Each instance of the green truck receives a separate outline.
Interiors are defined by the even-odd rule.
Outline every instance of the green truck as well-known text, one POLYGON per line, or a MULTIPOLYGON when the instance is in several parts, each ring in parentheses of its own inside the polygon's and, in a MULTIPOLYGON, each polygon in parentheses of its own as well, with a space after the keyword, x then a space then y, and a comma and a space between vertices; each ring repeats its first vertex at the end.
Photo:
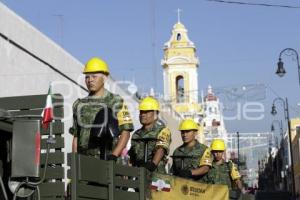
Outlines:
MULTIPOLYGON (((41 114, 45 105, 46 99, 46 95, 40 95, 0 98, 0 199, 7 200, 15 199, 34 200, 38 199, 43 200, 56 200, 60 199, 81 200, 140 200, 151 199, 151 192, 158 192, 166 185, 171 186, 163 181, 159 180, 154 181, 149 179, 149 175, 144 168, 138 168, 117 164, 112 161, 106 161, 95 158, 73 153, 64 153, 65 144, 64 133, 65 133, 63 120, 64 116, 64 103, 62 95, 56 94, 53 99, 54 111, 54 120, 51 124, 50 128, 46 129, 42 128, 41 123, 41 114), (155 187, 155 190, 151 189, 151 185, 155 187)), ((182 185, 176 191, 186 195, 186 199, 190 199, 195 197, 187 195, 187 191, 197 196, 205 193, 205 189, 189 186, 186 184, 182 184, 180 180, 170 176, 164 177, 174 182, 172 184, 175 192, 175 186, 182 185)), ((211 185, 201 186, 201 187, 214 189, 211 185)), ((166 191, 171 192, 170 188, 166 191)), ((182 180, 183 183, 188 180, 182 180)))

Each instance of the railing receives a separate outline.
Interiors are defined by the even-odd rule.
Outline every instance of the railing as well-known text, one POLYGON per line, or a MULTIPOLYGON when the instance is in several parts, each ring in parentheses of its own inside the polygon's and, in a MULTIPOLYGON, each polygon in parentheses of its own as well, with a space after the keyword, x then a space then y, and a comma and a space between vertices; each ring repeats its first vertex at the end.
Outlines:
POLYGON ((125 199, 130 200, 144 200, 146 195, 145 193, 147 184, 146 179, 146 172, 144 168, 137 168, 116 164, 112 161, 106 161, 91 157, 74 153, 70 153, 68 156, 68 164, 71 168, 68 172, 68 176, 71 181, 69 186, 70 192, 70 200, 78 200, 76 199, 86 200, 90 199, 97 200, 121 200, 125 199))

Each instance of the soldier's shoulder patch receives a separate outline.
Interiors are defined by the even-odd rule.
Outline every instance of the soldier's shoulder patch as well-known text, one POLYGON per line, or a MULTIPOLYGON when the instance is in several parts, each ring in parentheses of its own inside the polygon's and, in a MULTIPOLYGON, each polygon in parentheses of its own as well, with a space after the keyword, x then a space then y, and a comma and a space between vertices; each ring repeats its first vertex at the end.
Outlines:
POLYGON ((171 132, 169 128, 166 127, 164 128, 159 132, 158 137, 159 138, 170 138, 171 136, 171 132))
POLYGON ((166 127, 164 128, 158 133, 157 138, 159 141, 157 143, 158 146, 162 146, 167 149, 169 147, 171 139, 171 131, 167 128, 166 127))
POLYGON ((204 165, 208 165, 211 166, 212 164, 212 158, 211 153, 209 148, 206 148, 201 158, 200 157, 200 161, 199 165, 201 166, 204 165))
POLYGON ((123 102, 123 104, 122 107, 118 113, 117 112, 117 117, 119 124, 119 126, 124 124, 133 123, 132 120, 132 119, 128 110, 127 104, 126 106, 123 102))
POLYGON ((203 157, 206 159, 211 159, 211 152, 209 148, 207 148, 204 152, 203 157))
POLYGON ((235 164, 232 164, 231 175, 232 179, 234 180, 240 178, 241 176, 235 164))

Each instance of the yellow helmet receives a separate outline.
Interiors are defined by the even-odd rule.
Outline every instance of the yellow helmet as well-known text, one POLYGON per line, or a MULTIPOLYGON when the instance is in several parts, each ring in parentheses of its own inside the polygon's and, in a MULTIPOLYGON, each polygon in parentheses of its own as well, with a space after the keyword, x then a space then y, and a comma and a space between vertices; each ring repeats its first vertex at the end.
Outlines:
POLYGON ((226 147, 225 149, 225 144, 223 139, 214 139, 211 144, 211 150, 216 151, 225 151, 226 147))
POLYGON ((160 106, 158 102, 155 98, 151 97, 147 97, 143 99, 142 100, 139 105, 139 110, 142 111, 147 111, 154 110, 158 111, 160 110, 160 106))
POLYGON ((190 119, 186 119, 181 122, 179 126, 179 130, 181 131, 190 130, 198 130, 199 128, 198 124, 192 119, 188 118, 190 119))
POLYGON ((101 59, 96 57, 92 58, 86 63, 83 73, 85 74, 88 73, 92 73, 101 72, 107 74, 109 74, 109 71, 107 63, 101 59))

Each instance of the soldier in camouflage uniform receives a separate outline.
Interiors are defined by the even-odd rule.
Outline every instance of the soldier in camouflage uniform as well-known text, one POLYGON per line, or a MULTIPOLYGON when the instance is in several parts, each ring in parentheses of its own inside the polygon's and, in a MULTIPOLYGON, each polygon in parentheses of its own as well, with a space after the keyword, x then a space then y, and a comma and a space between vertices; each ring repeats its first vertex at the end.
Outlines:
POLYGON ((206 178, 207 182, 208 183, 212 184, 216 184, 227 185, 230 191, 231 190, 233 189, 233 184, 234 184, 243 192, 245 191, 242 185, 242 183, 240 179, 241 177, 235 165, 232 161, 226 162, 223 157, 224 155, 225 148, 225 144, 223 140, 221 139, 214 139, 211 144, 211 151, 213 155, 213 161, 211 170, 208 173, 206 178))
POLYGON ((185 178, 192 179, 201 182, 203 177, 209 170, 211 166, 212 159, 210 151, 208 147, 203 144, 199 143, 196 139, 196 135, 198 134, 198 130, 199 128, 197 123, 192 119, 185 119, 180 123, 179 130, 181 131, 181 135, 183 142, 183 144, 177 148, 175 150, 173 154, 173 164, 171 170, 175 176, 179 176, 185 178))
POLYGON ((148 171, 153 172, 166 173, 165 166, 167 161, 167 157, 171 140, 171 133, 169 129, 158 119, 159 109, 159 104, 157 100, 151 97, 145 97, 141 102, 139 106, 140 114, 139 116, 142 127, 133 133, 131 141, 131 147, 129 151, 130 161, 133 166, 141 167, 145 167, 148 171), (147 150, 148 154, 144 155, 145 149, 145 140, 149 141, 147 150))
POLYGON ((87 63, 84 69, 85 81, 87 87, 89 91, 89 95, 85 98, 76 100, 73 105, 73 125, 70 129, 70 133, 74 136, 72 147, 73 152, 98 157, 105 151, 105 156, 100 157, 103 159, 112 160, 116 161, 124 148, 125 148, 130 136, 130 131, 134 130, 132 120, 123 99, 119 96, 110 92, 104 88, 104 84, 109 74, 109 70, 107 64, 102 60, 98 58, 92 58, 87 63))

